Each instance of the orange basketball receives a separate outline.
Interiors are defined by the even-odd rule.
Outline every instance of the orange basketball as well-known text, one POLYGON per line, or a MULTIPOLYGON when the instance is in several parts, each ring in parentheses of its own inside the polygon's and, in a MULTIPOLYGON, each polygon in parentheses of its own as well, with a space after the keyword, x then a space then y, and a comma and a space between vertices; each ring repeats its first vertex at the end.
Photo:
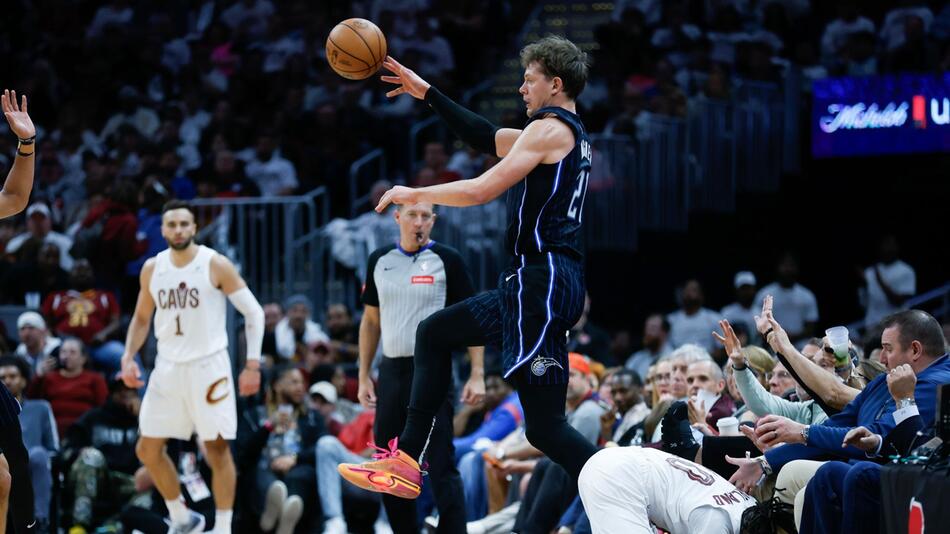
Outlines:
POLYGON ((326 42, 326 53, 329 64, 333 70, 346 79, 359 80, 366 79, 378 71, 387 54, 387 47, 386 40, 382 32, 373 22, 360 18, 351 18, 338 23, 331 31, 326 42))

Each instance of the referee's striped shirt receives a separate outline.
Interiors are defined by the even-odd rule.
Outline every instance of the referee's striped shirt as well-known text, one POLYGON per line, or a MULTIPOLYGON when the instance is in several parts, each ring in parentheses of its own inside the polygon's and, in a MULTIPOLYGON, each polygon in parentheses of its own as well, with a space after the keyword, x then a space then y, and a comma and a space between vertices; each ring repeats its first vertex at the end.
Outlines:
POLYGON ((451 247, 431 241, 426 245, 413 253, 404 250, 397 244, 381 247, 371 254, 368 261, 367 278, 362 296, 363 305, 379 306, 383 354, 388 357, 413 357, 416 330, 420 322, 436 311, 474 295, 473 284, 459 253, 451 247))

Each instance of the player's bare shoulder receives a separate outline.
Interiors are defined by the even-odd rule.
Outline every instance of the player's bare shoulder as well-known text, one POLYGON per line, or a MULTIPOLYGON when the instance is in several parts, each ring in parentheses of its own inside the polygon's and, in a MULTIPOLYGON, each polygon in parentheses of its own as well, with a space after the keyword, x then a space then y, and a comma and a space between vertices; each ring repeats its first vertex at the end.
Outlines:
POLYGON ((555 163, 559 161, 573 149, 575 145, 574 133, 570 127, 554 115, 531 122, 525 129, 522 135, 527 143, 535 149, 545 153, 543 163, 555 163))
POLYGON ((140 280, 145 288, 147 283, 147 282, 151 280, 152 274, 154 273, 157 262, 157 257, 153 257, 146 260, 140 272, 140 280))

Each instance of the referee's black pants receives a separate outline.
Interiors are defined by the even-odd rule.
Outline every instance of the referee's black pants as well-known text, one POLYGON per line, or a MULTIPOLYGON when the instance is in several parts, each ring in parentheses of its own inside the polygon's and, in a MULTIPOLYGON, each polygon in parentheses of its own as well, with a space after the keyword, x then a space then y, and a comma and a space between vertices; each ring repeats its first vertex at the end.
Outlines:
MULTIPOLYGON (((455 464, 455 453, 453 443, 453 406, 448 396, 449 389, 444 389, 436 423, 432 433, 428 454, 425 459, 428 463, 428 472, 439 513, 438 533, 453 534, 464 533, 466 528, 463 487, 460 475, 455 464)), ((412 357, 395 358, 383 357, 379 370, 374 436, 378 446, 385 447, 391 439, 400 435, 407 421, 409 401, 413 382, 414 362, 412 357)), ((384 494, 382 498, 390 524, 395 534, 418 533, 419 529, 416 501, 384 494)))

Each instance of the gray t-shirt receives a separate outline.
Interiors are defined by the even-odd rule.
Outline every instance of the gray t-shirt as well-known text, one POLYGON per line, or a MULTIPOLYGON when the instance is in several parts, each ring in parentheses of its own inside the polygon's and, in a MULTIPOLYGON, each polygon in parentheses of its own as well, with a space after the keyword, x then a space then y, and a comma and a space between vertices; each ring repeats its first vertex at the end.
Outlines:
POLYGON ((567 419, 568 423, 583 436, 595 445, 598 443, 601 428, 600 421, 600 417, 605 411, 596 401, 589 399, 582 402, 574 411, 567 414, 567 419))

